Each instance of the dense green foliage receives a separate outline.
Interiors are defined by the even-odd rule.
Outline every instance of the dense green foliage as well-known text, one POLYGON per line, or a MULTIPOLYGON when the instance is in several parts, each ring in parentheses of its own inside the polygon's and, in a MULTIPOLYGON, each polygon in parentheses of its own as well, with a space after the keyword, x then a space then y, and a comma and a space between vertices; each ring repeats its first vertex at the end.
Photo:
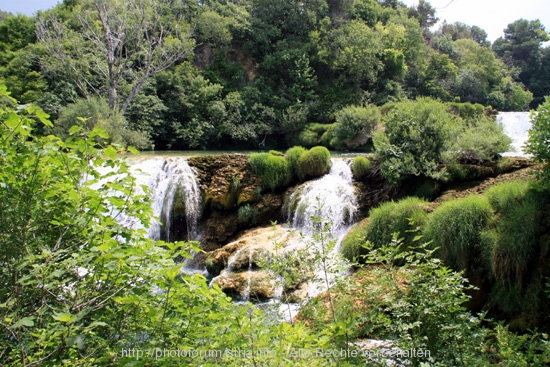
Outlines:
MULTIPOLYGON (((497 325, 494 330, 484 327, 481 320, 466 309, 465 304, 469 298, 467 294, 472 288, 462 275, 445 266, 425 245, 404 249, 402 242, 394 237, 390 243, 368 253, 365 257, 365 263, 350 277, 351 281, 336 285, 333 289, 335 294, 332 311, 337 315, 344 333, 350 338, 391 340, 391 347, 406 350, 415 349, 418 353, 403 358, 411 361, 412 365, 453 366, 496 366, 502 361, 513 362, 519 365, 544 365, 550 356, 545 334, 518 336, 501 325, 497 325), (419 352, 428 352, 429 356, 419 352)), ((331 324, 331 313, 323 304, 326 300, 316 299, 306 305, 300 312, 300 319, 305 319, 317 331, 326 330, 331 324)), ((397 356, 379 354, 375 346, 366 365, 385 366, 395 363, 397 356)))
POLYGON ((383 118, 384 128, 373 135, 376 157, 380 164, 382 175, 394 184, 410 177, 421 176, 444 181, 448 174, 442 165, 455 162, 478 163, 492 160, 509 149, 511 139, 505 135, 501 126, 497 125, 495 119, 485 116, 483 111, 476 112, 475 107, 471 109, 471 104, 446 104, 430 98, 420 98, 415 101, 401 102, 388 106, 389 110, 383 118), (462 112, 464 116, 458 115, 462 112))
POLYGON ((548 222, 544 214, 549 205, 548 192, 530 181, 510 181, 490 187, 484 195, 471 195, 465 198, 448 200, 426 214, 427 203, 415 198, 409 198, 396 202, 387 202, 370 211, 369 216, 351 229, 342 242, 342 255, 349 260, 363 263, 370 250, 390 241, 392 231, 400 238, 400 247, 412 246, 419 237, 430 243, 436 254, 446 265, 457 271, 463 271, 465 276, 475 285, 481 289, 476 297, 476 307, 487 306, 492 315, 513 320, 514 328, 525 329, 545 322, 547 317, 544 305, 546 301, 545 288, 546 278, 550 276, 546 254, 549 249, 548 222))
POLYGON ((473 195, 466 198, 446 201, 431 213, 425 227, 425 238, 432 241, 432 245, 438 249, 440 258, 449 266, 456 270, 463 270, 468 278, 473 272, 485 270, 487 256, 490 250, 482 239, 482 233, 493 216, 493 211, 488 199, 483 196, 473 195))
POLYGON ((37 103, 56 120, 61 109, 82 99, 99 98, 127 120, 127 129, 140 132, 157 149, 173 149, 239 147, 285 147, 298 144, 309 147, 321 144, 332 149, 367 149, 373 125, 379 118, 373 106, 425 96, 448 102, 457 100, 488 105, 500 110, 525 109, 535 95, 534 104, 539 105, 550 91, 549 50, 542 45, 547 36, 541 22, 520 20, 509 25, 504 36, 491 47, 482 28, 459 23, 445 24, 433 32, 429 29, 437 18, 436 10, 424 1, 409 9, 397 1, 358 0, 353 2, 315 1, 302 4, 292 0, 224 2, 216 0, 196 5, 162 0, 140 1, 70 0, 34 17, 5 15, 0 22, 0 80, 8 86, 19 103, 37 103), (308 128, 314 122, 325 126, 323 134, 308 128))
POLYGON ((301 156, 307 151, 304 147, 299 146, 295 146, 290 148, 285 152, 285 156, 289 164, 290 169, 293 180, 297 180, 299 176, 299 168, 298 163, 301 156))
POLYGON ((368 242, 373 248, 377 248, 385 244, 390 243, 394 234, 403 239, 403 244, 408 245, 413 243, 416 235, 415 230, 419 227, 423 226, 427 218, 427 202, 421 199, 414 197, 410 197, 396 202, 392 201, 381 204, 380 206, 369 211, 369 219, 368 224, 364 226, 363 238, 361 243, 368 242))
POLYGON ((530 153, 538 161, 544 164, 539 176, 544 185, 550 185, 550 105, 550 97, 547 97, 544 103, 531 115, 532 127, 529 131, 529 138, 526 144, 526 152, 530 153))
POLYGON ((329 172, 331 165, 331 158, 330 153, 327 148, 320 146, 316 146, 303 153, 298 160, 298 176, 302 182, 308 179, 319 177, 329 172))
POLYGON ((252 153, 249 158, 249 163, 254 171, 262 178, 262 186, 267 189, 274 190, 286 187, 289 183, 291 178, 291 173, 288 160, 286 160, 284 156, 270 153, 252 153))
POLYGON ((390 182, 395 183, 408 176, 423 176, 440 179, 444 174, 440 166, 444 159, 443 155, 447 144, 450 140, 451 131, 457 124, 458 117, 448 113, 446 105, 434 100, 426 98, 411 102, 404 102, 394 105, 383 118, 385 130, 378 132, 374 137, 377 160, 381 162, 381 172, 390 182))
POLYGON ((363 156, 358 156, 354 158, 354 159, 351 167, 353 175, 356 180, 359 180, 365 177, 368 173, 372 171, 373 165, 372 161, 368 158, 363 156))

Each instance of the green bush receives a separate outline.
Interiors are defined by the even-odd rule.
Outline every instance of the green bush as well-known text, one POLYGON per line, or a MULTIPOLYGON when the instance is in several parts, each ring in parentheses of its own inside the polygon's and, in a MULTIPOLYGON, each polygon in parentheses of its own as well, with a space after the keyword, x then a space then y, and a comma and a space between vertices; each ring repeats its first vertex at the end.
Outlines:
POLYGON ((316 133, 314 131, 308 130, 306 129, 299 134, 299 143, 306 147, 312 147, 320 143, 320 136, 316 133))
POLYGON ((238 216, 239 222, 251 226, 253 226, 257 224, 258 207, 248 204, 246 204, 238 208, 238 216))
POLYGON ((465 270, 468 276, 474 268, 482 267, 486 270, 490 269, 488 255, 490 250, 482 247, 485 245, 482 238, 482 233, 486 226, 493 216, 491 205, 486 197, 478 195, 472 195, 465 198, 446 201, 431 213, 425 229, 426 239, 433 241, 433 246, 438 247, 442 259, 449 266, 456 270, 465 270))
POLYGON ((542 180, 543 184, 550 186, 550 106, 550 97, 546 97, 545 102, 539 106, 536 112, 531 114, 532 126, 531 130, 529 132, 529 138, 526 144, 525 151, 533 155, 536 160, 544 164, 543 170, 539 174, 539 178, 542 180))
POLYGON ((304 147, 300 146, 295 146, 290 148, 286 151, 285 156, 289 164, 289 167, 291 174, 293 180, 298 178, 298 173, 299 169, 298 164, 300 157, 307 151, 304 147))
POLYGON ((391 242, 394 233, 398 233, 399 237, 404 239, 403 243, 406 245, 412 244, 414 238, 417 234, 415 229, 424 225, 427 219, 427 201, 414 197, 409 197, 396 202, 393 201, 384 203, 378 207, 370 210, 369 215, 370 221, 367 229, 366 240, 370 241, 375 249, 391 242))
POLYGON ((64 138, 68 138, 70 128, 75 125, 81 126, 83 133, 90 132, 95 126, 105 130, 109 136, 109 139, 102 139, 96 138, 99 143, 112 143, 124 146, 133 146, 139 149, 150 149, 151 143, 146 133, 130 129, 126 120, 123 116, 115 113, 110 109, 106 101, 98 98, 92 98, 88 100, 84 99, 80 100, 74 104, 67 105, 60 110, 58 119, 55 123, 55 127, 50 131, 55 135, 64 138))
POLYGON ((363 156, 356 156, 352 164, 352 172, 356 180, 357 179, 358 180, 366 176, 372 170, 373 166, 371 160, 363 156))
POLYGON ((298 175, 300 180, 302 181, 313 178, 319 177, 329 172, 331 165, 331 159, 329 150, 327 148, 320 146, 316 146, 301 155, 298 161, 298 175))
POLYGON ((504 133, 502 125, 498 124, 494 117, 481 116, 467 121, 462 120, 460 125, 457 130, 455 139, 450 142, 449 147, 449 151, 453 152, 456 160, 465 163, 482 163, 486 161, 491 161, 498 157, 499 154, 510 150, 511 138, 504 133))
POLYGON ((306 125, 304 130, 299 134, 299 138, 300 144, 306 147, 310 148, 314 146, 319 145, 322 141, 323 137, 332 126, 332 124, 310 123, 306 125))
POLYGON ((535 256, 538 245, 541 214, 541 205, 545 199, 545 193, 536 191, 528 181, 512 181, 493 186, 486 191, 486 195, 497 215, 490 232, 486 236, 493 238, 492 269, 494 277, 499 281, 506 282, 521 282, 525 281, 530 266, 535 256))
POLYGON ((345 148, 356 148, 360 146, 365 145, 370 138, 375 127, 381 120, 381 116, 379 108, 375 106, 357 106, 349 105, 336 112, 336 121, 334 130, 334 134, 338 141, 343 143, 345 148))
POLYGON ((445 174, 440 165, 444 162, 443 155, 446 151, 451 134, 457 123, 458 117, 448 112, 446 105, 438 101, 428 98, 420 98, 413 102, 403 102, 395 104, 382 119, 385 125, 385 131, 379 131, 373 135, 373 140, 378 161, 379 161, 382 174, 385 178, 394 184, 410 176, 424 176, 440 180, 445 174))
POLYGON ((257 173, 262 179, 262 186, 273 191, 287 186, 290 181, 290 173, 289 164, 283 155, 276 155, 269 153, 252 153, 249 158, 249 163, 256 174, 257 173))
POLYGON ((350 229, 343 239, 341 243, 341 252, 342 256, 348 260, 353 263, 360 261, 362 256, 367 255, 368 251, 366 246, 362 246, 366 243, 367 231, 370 220, 369 218, 365 218, 350 229))
POLYGON ((449 103, 451 112, 455 113, 464 119, 476 119, 484 115, 485 111, 485 107, 479 103, 473 104, 469 102, 462 103, 456 102, 449 103))

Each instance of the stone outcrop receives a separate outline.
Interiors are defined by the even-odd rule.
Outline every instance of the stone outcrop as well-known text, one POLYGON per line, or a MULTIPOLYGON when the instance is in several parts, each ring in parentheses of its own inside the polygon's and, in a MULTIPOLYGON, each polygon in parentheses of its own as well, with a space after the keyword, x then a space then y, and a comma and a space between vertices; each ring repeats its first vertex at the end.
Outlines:
POLYGON ((277 193, 262 193, 261 178, 253 171, 248 163, 248 154, 224 154, 193 157, 189 159, 189 163, 198 174, 199 186, 204 198, 202 210, 201 229, 204 234, 202 241, 202 248, 207 251, 212 251, 226 244, 235 238, 242 231, 252 227, 266 225, 274 221, 282 221, 281 210, 284 195, 277 193))
POLYGON ((273 256, 283 256, 287 252, 294 251, 305 246, 299 234, 279 225, 248 230, 237 240, 207 254, 205 263, 210 274, 217 276, 211 281, 222 289, 226 294, 240 299, 260 301, 276 297, 278 288, 281 297, 286 298, 290 301, 295 302, 302 300, 307 294, 306 282, 298 284, 291 289, 281 289, 281 285, 277 283, 275 275, 270 271, 261 267, 273 256))

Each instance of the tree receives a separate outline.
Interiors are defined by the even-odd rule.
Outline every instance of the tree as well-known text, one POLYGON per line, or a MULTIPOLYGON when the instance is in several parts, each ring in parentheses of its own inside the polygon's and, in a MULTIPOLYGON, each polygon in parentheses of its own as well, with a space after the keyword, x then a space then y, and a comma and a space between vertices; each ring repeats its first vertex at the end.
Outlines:
POLYGON ((453 41, 460 39, 472 39, 477 43, 483 46, 489 46, 489 41, 487 41, 487 34, 484 30, 477 26, 471 26, 461 22, 457 22, 450 24, 444 22, 441 26, 436 35, 440 37, 447 35, 450 35, 453 41))
POLYGON ((504 38, 501 37, 494 42, 493 47, 494 52, 510 66, 518 69, 519 73, 518 79, 530 90, 534 92, 539 92, 535 94, 534 106, 543 102, 544 94, 539 94, 541 89, 536 87, 539 83, 543 56, 542 44, 550 39, 548 33, 545 28, 539 20, 528 21, 524 19, 520 19, 508 25, 504 32, 504 38))
POLYGON ((439 18, 436 17, 436 11, 431 4, 427 1, 423 0, 419 0, 418 5, 409 9, 409 16, 413 17, 418 19, 420 25, 424 31, 427 31, 430 27, 434 25, 438 22, 439 18))
POLYGON ((54 17, 43 16, 38 19, 37 32, 39 40, 45 44, 51 56, 45 62, 47 68, 62 72, 61 77, 69 79, 77 85, 81 94, 87 98, 94 94, 98 96, 107 95, 109 106, 123 114, 150 77, 168 68, 191 54, 193 45, 188 25, 183 21, 183 14, 172 13, 165 3, 158 0, 139 0, 128 2, 120 0, 84 0, 79 18, 78 30, 54 17))

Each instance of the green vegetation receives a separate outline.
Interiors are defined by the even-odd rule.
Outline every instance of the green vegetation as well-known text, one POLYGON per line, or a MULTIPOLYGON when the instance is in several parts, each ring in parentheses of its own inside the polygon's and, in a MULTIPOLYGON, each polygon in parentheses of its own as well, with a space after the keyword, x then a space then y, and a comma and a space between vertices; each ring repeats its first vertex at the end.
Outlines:
POLYGON ((365 145, 372 138, 372 134, 375 128, 381 121, 381 115, 379 109, 375 106, 347 106, 335 113, 336 122, 333 128, 334 139, 331 139, 330 145, 336 148, 359 148, 365 145))
POLYGON ((544 185, 550 185, 550 105, 550 97, 547 97, 544 103, 537 108, 536 112, 531 113, 532 128, 529 132, 529 138, 526 144, 526 152, 530 153, 539 162, 544 164, 543 170, 539 173, 539 177, 544 185))
POLYGON ((33 17, 5 14, 0 19, 0 81, 8 86, 19 104, 35 103, 51 115, 55 124, 61 110, 82 100, 100 99, 117 115, 125 118, 124 130, 139 132, 156 149, 225 148, 284 148, 298 144, 308 147, 323 145, 331 149, 370 149, 372 129, 380 119, 378 108, 386 104, 426 97, 457 104, 461 118, 469 118, 485 106, 501 110, 521 110, 541 104, 548 91, 550 52, 543 42, 549 38, 539 21, 519 20, 509 25, 503 38, 490 45, 483 29, 459 23, 445 24, 435 31, 430 30, 437 17, 435 9, 425 1, 411 8, 395 1, 360 0, 353 2, 329 2, 318 0, 300 5, 291 1, 245 0, 237 4, 215 0, 201 5, 169 4, 160 0, 147 2, 114 0, 106 4, 99 0, 80 0, 64 3, 33 17))
POLYGON ((368 173, 372 171, 373 165, 372 161, 368 158, 363 156, 358 156, 356 157, 355 157, 352 163, 352 172, 356 180, 359 180, 365 177, 368 173))
POLYGON ((301 181, 304 181, 308 179, 319 177, 329 172, 331 165, 330 153, 327 148, 320 146, 316 146, 303 153, 298 160, 298 176, 301 181))
POLYGON ((426 224, 425 233, 426 240, 431 240, 434 247, 438 249, 439 255, 446 264, 456 270, 464 270, 466 275, 470 277, 473 272, 483 270, 487 272, 487 268, 483 269, 487 264, 487 258, 490 251, 483 239, 482 233, 493 216, 493 210, 488 199, 484 196, 473 195, 466 198, 446 201, 432 212, 426 224))
POLYGON ((452 128, 457 125, 457 117, 447 112, 447 106, 440 102, 427 98, 423 98, 413 102, 404 102, 395 104, 383 118, 385 131, 381 131, 374 135, 374 142, 377 160, 381 162, 380 166, 382 174, 392 183, 396 183, 408 176, 422 176, 438 179, 443 178, 445 173, 440 166, 444 159, 443 156, 446 150, 446 145, 449 140, 452 128))
POLYGON ((456 162, 469 163, 482 163, 497 158, 499 153, 507 151, 511 142, 510 138, 505 135, 501 126, 497 125, 495 119, 484 116, 481 112, 472 114, 464 113, 466 117, 462 118, 453 112, 457 104, 451 106, 430 98, 420 98, 415 101, 402 102, 391 105, 383 119, 384 129, 374 134, 374 142, 376 158, 380 163, 381 172, 386 179, 395 184, 410 177, 421 176, 437 180, 446 180, 449 176, 443 164, 451 164, 456 162))
POLYGON ((289 164, 290 169, 293 180, 297 180, 299 176, 299 168, 298 163, 301 156, 308 150, 303 147, 299 146, 295 146, 288 149, 285 153, 286 158, 289 164))
POLYGON ((291 174, 288 162, 283 155, 268 153, 254 153, 250 155, 249 162, 252 168, 262 179, 262 186, 267 189, 274 191, 278 189, 286 187, 290 181, 291 174))
POLYGON ((366 234, 366 240, 373 244, 374 248, 378 248, 384 244, 390 243, 394 233, 398 233, 399 237, 404 239, 403 242, 406 245, 411 244, 416 236, 415 229, 422 226, 427 218, 427 202, 421 199, 410 197, 396 202, 388 202, 383 204, 376 208, 372 209, 369 213, 370 222, 366 234))
POLYGON ((493 225, 491 238, 495 241, 493 245, 492 263, 493 275, 498 281, 507 282, 523 282, 538 249, 541 214, 541 195, 533 188, 531 183, 526 181, 518 181, 494 186, 487 190, 486 195, 496 213, 497 218, 493 225))

